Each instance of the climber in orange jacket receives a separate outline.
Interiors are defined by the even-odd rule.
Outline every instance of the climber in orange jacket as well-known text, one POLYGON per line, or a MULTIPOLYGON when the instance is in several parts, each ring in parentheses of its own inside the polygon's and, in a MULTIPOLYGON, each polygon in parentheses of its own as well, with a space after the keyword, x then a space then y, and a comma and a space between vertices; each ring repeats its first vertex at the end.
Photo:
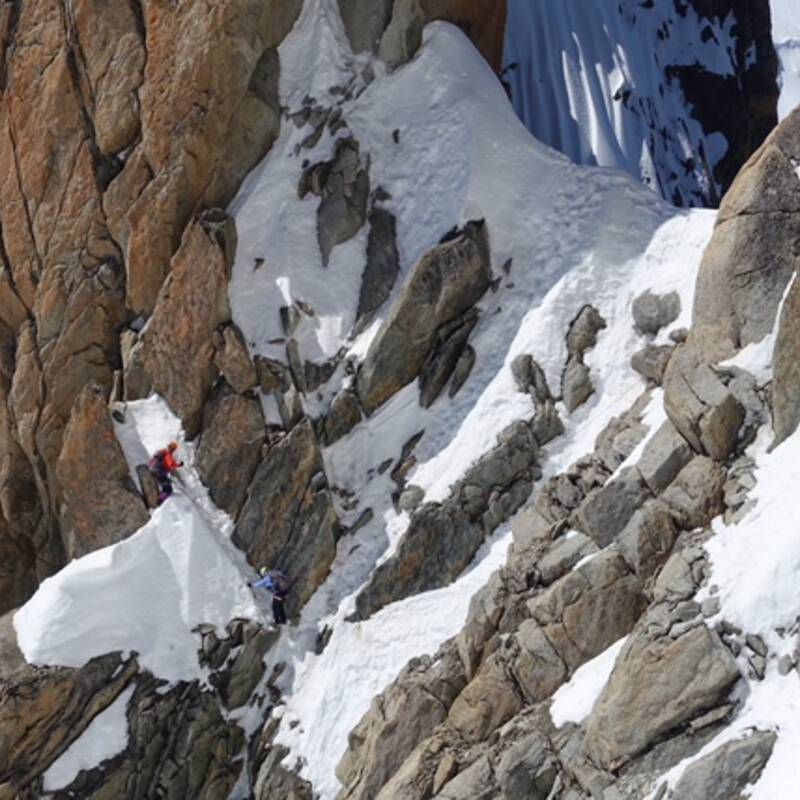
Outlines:
POLYGON ((159 486, 159 505, 173 494, 173 488, 171 479, 171 475, 183 466, 183 462, 177 460, 174 454, 178 448, 178 444, 173 441, 167 447, 160 450, 152 457, 148 465, 149 469, 153 474, 159 486))

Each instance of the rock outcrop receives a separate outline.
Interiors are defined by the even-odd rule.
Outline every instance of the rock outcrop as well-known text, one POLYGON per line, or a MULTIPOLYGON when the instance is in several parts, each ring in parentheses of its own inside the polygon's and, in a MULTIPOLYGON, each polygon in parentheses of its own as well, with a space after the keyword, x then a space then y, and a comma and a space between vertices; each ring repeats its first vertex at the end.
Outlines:
POLYGON ((123 660, 119 654, 111 654, 91 661, 81 669, 51 668, 42 669, 26 665, 16 649, 10 614, 0 618, 1 635, 4 646, 4 657, 0 669, 0 765, 0 797, 15 797, 26 791, 37 797, 36 787, 42 773, 86 729, 93 717, 109 706, 130 684, 137 672, 136 660, 123 660))
POLYGON ((429 252, 415 267, 373 341, 358 374, 357 388, 361 403, 367 413, 371 414, 399 390, 420 375, 427 357, 444 327, 458 319, 478 302, 489 287, 492 275, 486 227, 483 222, 468 223, 463 232, 429 252))
MULTIPOLYGON (((636 463, 618 471, 648 433, 641 420, 652 394, 649 389, 626 412, 612 419, 596 440, 595 451, 543 484, 514 522, 514 545, 507 563, 472 600, 466 624, 432 661, 415 661, 382 697, 403 697, 387 714, 383 705, 374 705, 355 729, 338 773, 344 785, 340 798, 373 796, 387 800, 440 798, 548 797, 556 784, 577 800, 609 790, 621 797, 645 797, 655 776, 701 748, 734 712, 729 692, 741 676, 730 637, 708 628, 703 619, 717 612, 719 604, 692 600, 709 571, 702 547, 705 526, 725 509, 726 470, 721 461, 697 454, 672 420, 653 430, 636 463), (555 730, 547 712, 548 700, 581 666, 627 635, 614 670, 587 720, 555 730), (429 694, 405 694, 447 680, 458 688, 432 716, 418 709, 432 702, 429 694), (371 749, 380 737, 402 735, 402 746, 389 746, 391 759, 371 749)), ((453 553, 461 553, 471 512, 486 508, 487 499, 474 475, 464 477, 446 503, 420 505, 394 555, 382 564, 356 602, 361 617, 404 595, 390 586, 409 592, 440 584, 431 571, 433 563, 448 576, 453 553)), ((512 370, 520 390, 545 393, 534 361, 523 356, 515 361, 512 370)), ((573 326, 571 346, 576 354, 593 341, 597 325, 573 326)), ((726 458, 738 445, 738 424, 730 428, 726 458)), ((709 408, 716 410, 724 398, 708 397, 709 408)), ((704 365, 727 392, 724 377, 704 365)), ((755 775, 749 764, 734 774, 755 775)))
MULTIPOLYGON (((110 392, 121 360, 120 332, 126 323, 140 324, 151 314, 187 224, 201 210, 228 204, 244 176, 271 147, 280 129, 278 46, 292 27, 301 9, 301 0, 215 2, 200 9, 198 3, 132 5, 122 0, 84 0, 66 5, 58 0, 36 0, 15 6, 6 4, 0 15, 0 319, 17 352, 0 392, 0 503, 4 519, 3 548, 16 552, 11 582, 16 603, 23 601, 39 580, 64 564, 59 515, 58 458, 75 399, 89 382, 110 392)), ((142 373, 142 346, 132 348, 136 367, 128 363, 125 397, 141 397, 151 389, 142 373)), ((198 396, 180 411, 199 420, 198 396)))
POLYGON ((243 505, 248 487, 261 458, 261 450, 266 437, 265 425, 260 402, 255 397, 237 394, 224 383, 213 390, 204 411, 202 430, 197 455, 196 464, 200 477, 209 488, 212 500, 235 519, 243 505))
POLYGON ((614 769, 646 748, 666 733, 700 713, 719 705, 740 674, 735 661, 716 634, 700 625, 675 638, 665 637, 652 641, 645 635, 635 636, 626 646, 605 689, 596 703, 586 729, 586 745, 595 763, 614 769))
POLYGON ((213 210, 202 213, 187 229, 180 248, 173 259, 170 273, 159 294, 153 314, 141 336, 143 367, 152 388, 164 397, 182 421, 190 437, 198 433, 203 406, 219 371, 215 363, 214 335, 218 327, 230 320, 227 286, 236 245, 235 227, 231 218, 221 211, 213 210))
POLYGON ((339 7, 348 37, 354 52, 373 51, 393 67, 399 67, 413 58, 422 42, 422 30, 427 23, 437 20, 449 21, 461 27, 495 70, 500 71, 506 15, 506 1, 481 0, 477 3, 460 0, 339 0, 339 7))
POLYGON ((779 321, 773 361, 773 385, 772 396, 773 428, 775 435, 775 444, 779 444, 797 430, 800 419, 800 284, 796 272, 792 285, 785 300, 779 321))
POLYGON ((143 501, 133 483, 129 467, 116 438, 104 391, 99 386, 89 386, 78 396, 64 435, 64 441, 57 465, 57 475, 62 492, 59 513, 65 554, 68 559, 77 558, 89 552, 122 540, 145 524, 150 519, 143 501))
POLYGON ((761 339, 772 330, 779 304, 790 279, 797 266, 797 240, 800 230, 800 185, 796 173, 796 164, 800 158, 800 110, 796 110, 777 127, 743 167, 721 204, 714 233, 703 257, 695 292, 691 340, 706 359, 717 360, 728 357, 739 348, 761 339))
POLYGON ((370 581, 357 597, 356 606, 359 616, 364 619, 389 603, 415 593, 446 585, 465 569, 487 535, 516 511, 529 496, 534 480, 541 474, 537 464, 538 445, 528 424, 519 421, 502 433, 495 448, 477 461, 454 487, 445 503, 426 503, 416 510, 395 554, 376 569, 370 581))
POLYGON ((304 421, 270 446, 255 472, 233 534, 233 541, 243 549, 254 566, 282 569, 295 585, 286 609, 291 615, 300 608, 324 579, 335 556, 338 522, 326 481, 320 450, 310 422, 304 421))
POLYGON ((776 734, 769 732, 755 731, 751 735, 721 746, 696 762, 689 766, 673 790, 673 796, 682 800, 722 800, 739 795, 749 785, 757 780, 770 757, 776 740, 776 734))

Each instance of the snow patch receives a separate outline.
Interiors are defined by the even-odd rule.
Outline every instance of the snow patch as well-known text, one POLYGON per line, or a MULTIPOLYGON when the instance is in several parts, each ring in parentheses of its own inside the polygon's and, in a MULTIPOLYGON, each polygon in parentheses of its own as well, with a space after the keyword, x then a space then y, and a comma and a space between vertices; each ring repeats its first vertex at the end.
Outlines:
POLYGON ((590 714, 595 703, 612 673, 616 660, 624 645, 627 637, 623 637, 600 654, 579 668, 568 682, 560 687, 553 696, 550 712, 554 724, 558 728, 567 723, 580 723, 590 714))
POLYGON ((136 686, 129 686, 105 709, 96 716, 85 730, 49 768, 44 774, 44 790, 48 792, 55 791, 66 787, 76 778, 79 772, 92 769, 123 751, 128 745, 127 707, 136 686))

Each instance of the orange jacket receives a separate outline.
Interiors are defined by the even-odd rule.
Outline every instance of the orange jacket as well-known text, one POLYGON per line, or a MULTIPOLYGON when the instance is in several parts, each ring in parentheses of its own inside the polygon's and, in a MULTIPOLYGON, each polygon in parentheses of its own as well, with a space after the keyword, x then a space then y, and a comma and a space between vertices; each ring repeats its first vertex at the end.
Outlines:
POLYGON ((173 472, 184 465, 183 463, 176 460, 173 454, 169 449, 165 448, 157 452, 153 459, 153 465, 167 472, 173 472))

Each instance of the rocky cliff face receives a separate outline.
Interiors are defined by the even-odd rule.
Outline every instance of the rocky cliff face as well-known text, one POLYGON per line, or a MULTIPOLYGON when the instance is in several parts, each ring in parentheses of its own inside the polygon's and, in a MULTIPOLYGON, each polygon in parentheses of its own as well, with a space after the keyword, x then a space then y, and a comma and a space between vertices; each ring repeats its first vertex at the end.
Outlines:
MULTIPOLYGON (((276 49, 298 15, 301 3, 217 3, 199 13, 193 5, 47 2, 4 3, 0 160, 3 183, 0 204, 0 264, 4 286, 0 311, 9 349, 6 385, 3 391, 3 485, 4 546, 15 553, 8 592, 3 592, 3 608, 19 605, 36 582, 60 568, 72 551, 61 525, 64 501, 58 466, 64 434, 76 398, 89 381, 109 392, 122 365, 120 338, 125 326, 152 315, 171 262, 193 213, 228 203, 245 174, 268 150, 280 126, 277 92, 280 65, 276 49)), ((210 368, 187 364, 199 386, 186 401, 202 406, 210 368)), ((196 249, 187 256, 202 264, 203 254, 196 249)), ((217 318, 203 316, 212 329, 217 318)), ((160 314, 172 314, 165 301, 160 314)), ((212 343, 203 342, 209 357, 212 343)))
MULTIPOLYGON (((661 776, 743 720, 742 687, 759 682, 779 647, 764 632, 725 617, 706 546, 720 520, 744 520, 757 474, 747 448, 769 432, 777 445, 797 428, 796 222, 798 115, 790 116, 752 157, 726 196, 700 271, 690 331, 686 291, 710 228, 708 217, 681 216, 622 176, 579 169, 531 140, 509 112, 505 96, 465 34, 496 71, 501 64, 506 4, 440 0, 241 0, 206 3, 27 0, 0 6, 0 798, 425 798, 540 798, 731 797, 758 778, 781 741, 759 721, 751 736, 722 741, 667 786, 661 776), (187 462, 175 498, 157 510, 131 470, 173 437, 187 462), (290 628, 277 631, 245 585, 263 564, 283 569, 291 577, 290 628), (551 700, 611 651, 608 672, 583 718, 562 720, 551 700), (774 368, 769 374, 722 362, 774 329, 774 368), (401 627, 416 602, 423 622, 401 627), (506 560, 496 548, 514 540, 506 560)), ((747 121, 720 181, 754 148, 769 120, 771 55, 764 52, 764 16, 737 6, 739 61, 754 51, 758 70, 735 86, 747 121)), ((728 6, 695 8, 714 27, 728 6)))

